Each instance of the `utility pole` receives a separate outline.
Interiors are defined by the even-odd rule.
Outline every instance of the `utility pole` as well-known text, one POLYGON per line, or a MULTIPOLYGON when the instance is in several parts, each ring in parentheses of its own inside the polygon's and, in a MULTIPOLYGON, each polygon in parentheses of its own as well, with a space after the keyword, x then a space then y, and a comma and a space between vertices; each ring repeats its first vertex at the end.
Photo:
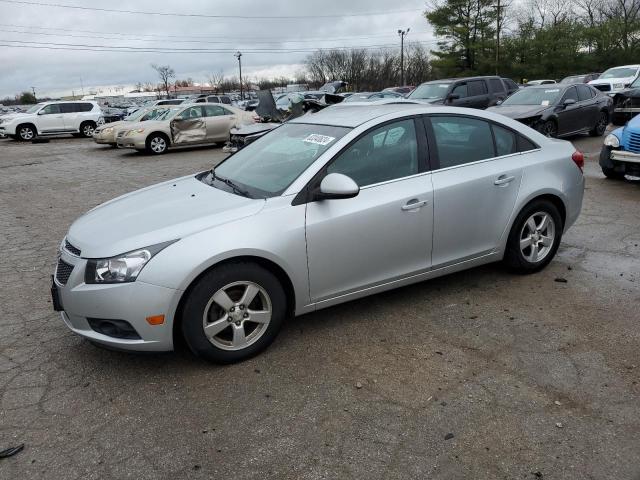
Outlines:
POLYGON ((495 74, 498 75, 499 73, 499 61, 500 39, 500 25, 501 27, 500 20, 501 8, 505 7, 500 5, 500 0, 497 0, 497 4, 493 6, 496 10, 497 14, 496 15, 496 45, 495 68, 495 74))
POLYGON ((34 98, 36 101, 37 102, 36 92, 35 91, 35 87, 32 86, 31 88, 33 93, 34 98))
POLYGON ((240 88, 240 92, 241 100, 243 100, 243 90, 242 75, 242 71, 241 60, 242 54, 239 50, 234 56, 238 59, 239 67, 239 74, 240 88))
POLYGON ((85 95, 84 90, 82 77, 80 74, 80 77, 81 89, 83 97, 85 95))
POLYGON ((400 86, 404 86, 405 85, 404 74, 404 37, 409 33, 410 29, 409 27, 405 30, 398 29, 398 33, 401 39, 401 79, 400 86))

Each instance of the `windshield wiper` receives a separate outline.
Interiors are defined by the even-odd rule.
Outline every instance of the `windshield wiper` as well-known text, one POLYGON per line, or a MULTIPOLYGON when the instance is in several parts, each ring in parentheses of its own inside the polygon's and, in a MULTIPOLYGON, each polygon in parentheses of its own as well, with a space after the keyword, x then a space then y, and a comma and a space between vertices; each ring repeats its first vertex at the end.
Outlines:
POLYGON ((233 191, 240 195, 244 196, 251 199, 250 193, 245 190, 241 188, 231 180, 229 179, 218 176, 215 173, 215 169, 211 169, 212 180, 218 180, 230 187, 233 191))

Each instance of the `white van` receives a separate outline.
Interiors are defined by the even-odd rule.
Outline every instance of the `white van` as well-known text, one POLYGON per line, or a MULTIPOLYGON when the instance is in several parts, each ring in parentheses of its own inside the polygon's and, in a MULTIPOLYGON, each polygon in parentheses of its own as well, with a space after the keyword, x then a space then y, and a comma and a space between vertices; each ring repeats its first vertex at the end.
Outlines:
POLYGON ((98 104, 93 101, 53 101, 39 103, 33 106, 25 112, 5 115, 0 118, 0 136, 8 136, 18 140, 29 141, 38 136, 56 135, 68 133, 76 136, 91 137, 99 119, 102 113, 98 104))

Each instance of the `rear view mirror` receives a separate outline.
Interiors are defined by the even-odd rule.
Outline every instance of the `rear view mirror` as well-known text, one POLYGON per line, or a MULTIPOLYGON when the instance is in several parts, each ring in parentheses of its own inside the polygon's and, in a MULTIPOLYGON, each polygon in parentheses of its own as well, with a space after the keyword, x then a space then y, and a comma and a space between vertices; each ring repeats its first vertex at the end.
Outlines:
POLYGON ((315 198, 319 200, 326 199, 340 199, 353 198, 359 194, 359 187, 353 179, 345 175, 337 173, 330 173, 321 181, 320 188, 319 194, 315 198))

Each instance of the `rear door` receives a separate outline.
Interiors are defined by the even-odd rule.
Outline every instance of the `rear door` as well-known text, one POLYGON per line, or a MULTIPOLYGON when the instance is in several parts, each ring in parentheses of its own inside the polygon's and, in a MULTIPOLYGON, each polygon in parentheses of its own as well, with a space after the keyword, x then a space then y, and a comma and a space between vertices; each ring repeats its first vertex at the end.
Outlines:
POLYGON ((508 93, 505 85, 500 78, 489 78, 488 81, 491 97, 488 106, 493 106, 499 101, 503 101, 507 97, 508 93))
POLYGON ((584 84, 578 84, 576 87, 578 95, 578 100, 581 106, 583 113, 581 116, 583 120, 583 127, 591 129, 596 125, 600 114, 600 108, 596 99, 594 90, 584 84))
POLYGON ((204 106, 207 132, 207 140, 213 142, 220 142, 228 140, 231 127, 235 124, 235 115, 232 114, 226 109, 220 105, 212 105, 208 104, 204 106))
POLYGON ((427 126, 434 193, 434 228, 432 261, 434 269, 489 254, 498 248, 514 208, 522 177, 523 168, 518 158, 517 133, 479 118, 461 115, 444 114, 427 116, 427 126))
POLYGON ((468 101, 467 106, 473 108, 484 109, 488 107, 490 102, 490 98, 486 83, 483 79, 467 81, 468 101))
POLYGON ((193 106, 187 108, 179 114, 171 121, 170 126, 172 137, 172 143, 175 145, 182 145, 202 143, 206 142, 207 136, 206 124, 203 115, 203 107, 199 105, 193 106))

